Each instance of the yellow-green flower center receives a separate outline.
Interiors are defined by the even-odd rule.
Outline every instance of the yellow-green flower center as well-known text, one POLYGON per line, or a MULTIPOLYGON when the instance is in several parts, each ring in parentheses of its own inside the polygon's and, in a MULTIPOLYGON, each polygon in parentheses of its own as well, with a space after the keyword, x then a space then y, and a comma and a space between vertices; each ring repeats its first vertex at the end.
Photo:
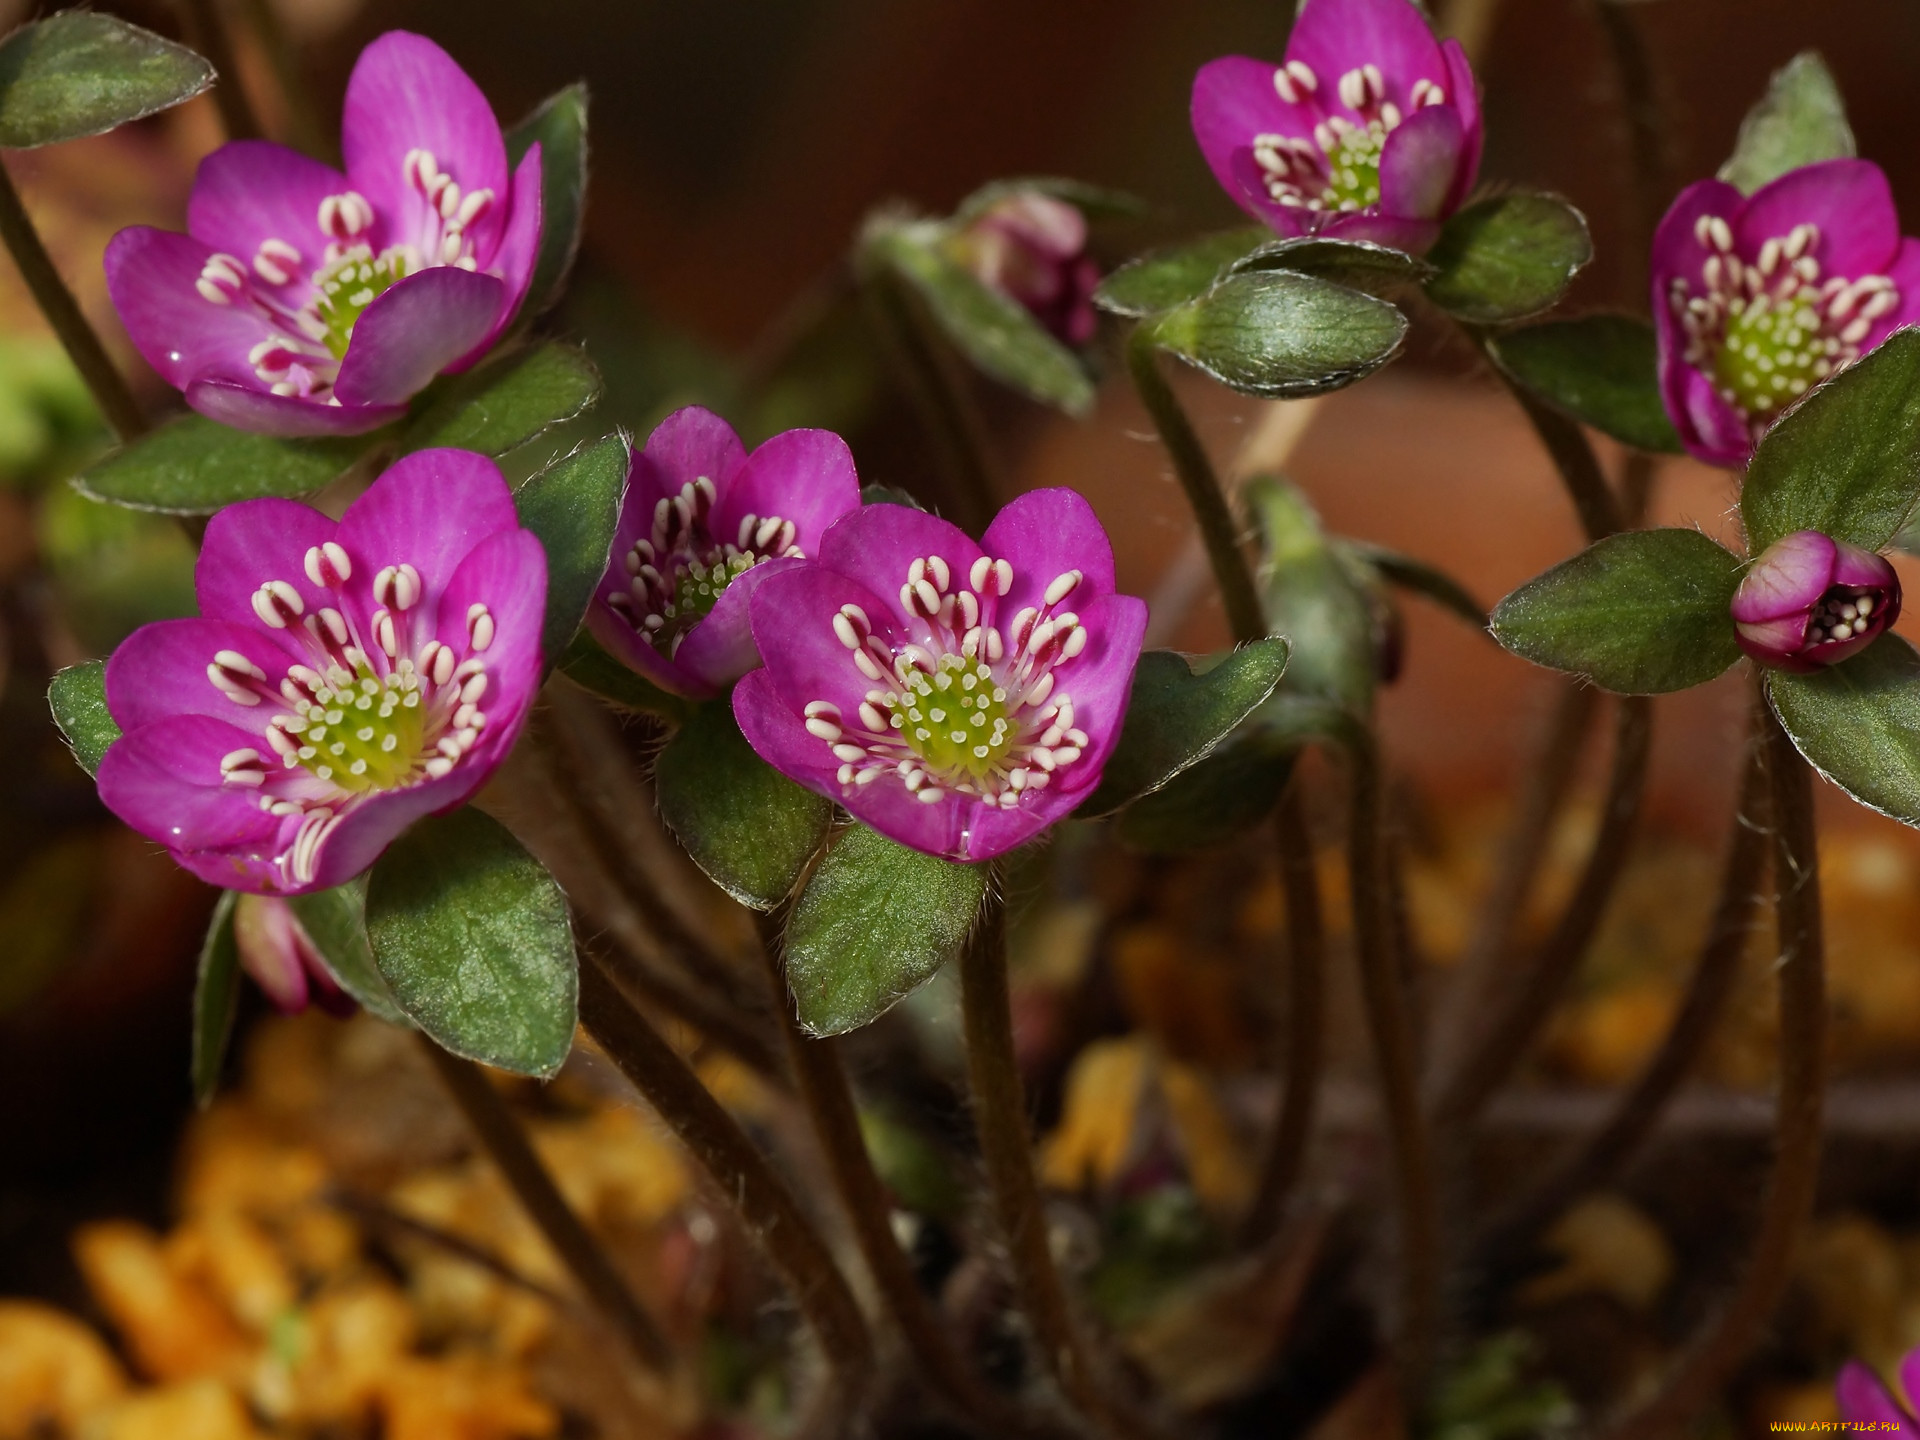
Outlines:
POLYGON ((356 321, 375 299, 408 273, 406 253, 399 247, 391 247, 376 257, 366 245, 356 245, 327 265, 314 278, 316 293, 313 304, 316 317, 325 328, 324 336, 319 337, 336 359, 345 357, 356 321))
POLYGON ((1723 394, 1751 416, 1789 405, 1832 369, 1842 347, 1838 338, 1825 333, 1815 293, 1802 288, 1788 300, 1768 302, 1768 296, 1744 303, 1736 299, 1728 317, 1724 342, 1713 360, 1714 376, 1723 394))
POLYGON ((408 667, 381 679, 365 671, 356 679, 336 669, 312 697, 294 706, 297 718, 283 725, 298 741, 297 762, 317 777, 352 793, 396 788, 415 779, 426 749, 419 675, 408 667))
POLYGON ((979 660, 949 653, 941 656, 934 674, 915 669, 908 675, 897 699, 886 705, 890 724, 937 779, 951 782, 963 776, 977 782, 986 776, 1012 747, 1015 737, 1006 702, 1008 693, 997 684, 989 667, 979 660))
POLYGON ((1379 204, 1381 196, 1379 162, 1389 127, 1378 117, 1362 127, 1350 124, 1340 126, 1333 135, 1334 144, 1326 149, 1327 183, 1322 199, 1323 208, 1332 211, 1358 209, 1379 204))
POLYGON ((691 562, 678 572, 671 600, 659 612, 671 629, 676 621, 683 632, 711 613, 721 596, 732 582, 766 557, 754 554, 736 552, 730 555, 715 556, 710 564, 691 562))

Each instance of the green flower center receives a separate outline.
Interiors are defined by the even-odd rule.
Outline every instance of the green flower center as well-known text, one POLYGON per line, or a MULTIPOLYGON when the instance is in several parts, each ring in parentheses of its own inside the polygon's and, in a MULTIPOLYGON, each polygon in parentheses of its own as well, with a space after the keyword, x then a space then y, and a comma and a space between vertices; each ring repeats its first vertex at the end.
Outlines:
POLYGON ((378 297, 407 274, 407 256, 400 247, 392 247, 375 257, 368 246, 358 244, 324 267, 313 279, 317 290, 313 304, 315 316, 326 329, 320 338, 336 360, 345 357, 357 319, 378 297))
POLYGON ((1744 303, 1736 299, 1730 308, 1724 342, 1713 360, 1713 374, 1723 394, 1748 414, 1763 414, 1791 403, 1833 369, 1842 346, 1839 339, 1826 333, 1813 291, 1802 290, 1789 299, 1769 302, 1766 297, 1744 303))
POLYGON ((717 556, 709 563, 692 562, 678 572, 672 598, 659 612, 671 627, 677 622, 680 630, 688 629, 711 613, 721 596, 732 582, 766 557, 753 554, 736 552, 730 556, 717 556))
POLYGON ((310 700, 295 704, 296 717, 283 727, 300 741, 296 762, 319 778, 351 793, 393 789, 413 781, 427 747, 419 675, 408 666, 406 673, 392 673, 382 680, 365 671, 356 679, 335 668, 310 700))
POLYGON ((1326 148, 1328 179, 1322 198, 1323 208, 1334 212, 1378 205, 1381 197, 1379 162, 1389 128, 1380 118, 1374 118, 1363 127, 1343 123, 1333 134, 1333 146, 1326 148))
POLYGON ((886 705, 890 724, 937 779, 952 781, 963 776, 977 782, 987 776, 1012 747, 1015 737, 1007 706, 1007 692, 997 684, 987 664, 952 653, 941 655, 935 673, 912 670, 896 697, 886 705))

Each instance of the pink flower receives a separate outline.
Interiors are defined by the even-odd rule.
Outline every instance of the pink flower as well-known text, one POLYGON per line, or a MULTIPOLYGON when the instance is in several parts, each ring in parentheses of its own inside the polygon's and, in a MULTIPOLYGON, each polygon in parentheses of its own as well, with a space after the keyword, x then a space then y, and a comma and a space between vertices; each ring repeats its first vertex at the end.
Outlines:
POLYGON ((147 624, 122 643, 105 668, 107 707, 125 733, 105 753, 97 776, 102 801, 132 827, 165 846, 182 866, 217 886, 263 894, 295 894, 337 886, 361 872, 416 818, 454 808, 481 786, 513 746, 540 680, 546 561, 539 539, 519 526, 510 491, 494 463, 464 450, 428 450, 397 461, 336 521, 296 501, 264 499, 234 504, 211 519, 195 571, 201 618, 147 624))
POLYGON ((237 901, 232 919, 241 966, 256 982, 277 1010, 287 1014, 301 1013, 312 1002, 328 1013, 344 1017, 353 1014, 358 1006, 336 984, 324 961, 285 900, 247 894, 237 901))
POLYGON ((759 663, 748 615, 748 600, 762 582, 816 553, 828 525, 860 505, 860 487, 851 454, 841 437, 823 430, 793 430, 770 438, 749 455, 728 423, 708 410, 688 406, 661 422, 632 462, 606 573, 589 610, 588 624, 602 645, 640 674, 674 693, 697 697, 714 696, 759 663))
POLYGON ((1280 65, 1235 55, 1208 63, 1195 78, 1190 106, 1194 135, 1218 181, 1238 205, 1285 237, 1313 234, 1372 241, 1419 253, 1432 245, 1442 220, 1461 204, 1477 176, 1483 133, 1474 77, 1458 42, 1437 40, 1411 0, 1306 0, 1280 65))
POLYGON ((1920 241, 1903 237, 1884 172, 1870 162, 1839 158, 1792 170, 1748 196, 1718 179, 1703 180, 1683 191, 1657 229, 1652 252, 1652 302, 1659 344, 1659 374, 1664 403, 1688 451, 1709 463, 1741 469, 1770 423, 1808 389, 1873 349, 1899 326, 1920 320, 1920 241))
MULTIPOLYGON (((1873 1424, 1885 1433, 1894 1433, 1906 1440, 1920 1440, 1920 1422, 1882 1383, 1866 1365, 1854 1360, 1843 1367, 1835 1383, 1838 1405, 1843 1419, 1856 1425, 1873 1424)), ((1900 1382, 1909 1397, 1920 1392, 1920 1351, 1909 1351, 1900 1363, 1900 1382)))
POLYGON ((996 201, 955 236, 951 243, 957 259, 983 283, 1026 308, 1044 328, 1068 346, 1082 347, 1092 339, 1098 318, 1091 299, 1100 279, 1098 265, 1086 252, 1088 229, 1084 215, 1076 206, 1038 191, 1027 191, 996 201))
POLYGON ((1898 618, 1901 606, 1901 585, 1892 565, 1880 556, 1813 531, 1799 531, 1781 538, 1760 555, 1743 579, 1730 605, 1739 645, 1749 657, 1768 666, 1805 674, 1840 662, 1861 651, 1898 618))
POLYGON ((946 521, 899 505, 871 505, 839 521, 827 533, 817 561, 767 579, 749 607, 763 665, 736 686, 732 704, 742 730, 761 757, 796 781, 841 803, 855 818, 904 845, 959 860, 981 861, 1017 847, 1065 816, 1093 789, 1120 733, 1147 618, 1144 602, 1115 592, 1111 545, 1088 504, 1071 490, 1051 489, 1025 494, 1002 510, 978 544, 946 521))
POLYGON ((502 133, 483 94, 439 46, 419 35, 394 31, 367 46, 348 81, 343 126, 344 173, 280 145, 255 140, 226 144, 202 162, 190 197, 186 235, 140 225, 116 234, 104 256, 109 292, 131 339, 154 369, 204 415, 241 429, 288 436, 360 433, 390 422, 437 374, 465 369, 482 356, 515 315, 530 283, 541 234, 541 157, 535 144, 510 175, 502 133))

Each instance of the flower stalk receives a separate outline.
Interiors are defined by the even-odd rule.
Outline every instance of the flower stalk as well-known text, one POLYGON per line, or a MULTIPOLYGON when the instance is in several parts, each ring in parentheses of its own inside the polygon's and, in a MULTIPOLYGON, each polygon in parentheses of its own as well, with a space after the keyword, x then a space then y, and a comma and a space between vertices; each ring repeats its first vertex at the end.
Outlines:
POLYGON ((189 43, 211 63, 218 77, 211 93, 229 141, 258 139, 264 132, 246 94, 228 28, 215 0, 181 0, 182 19, 189 43))

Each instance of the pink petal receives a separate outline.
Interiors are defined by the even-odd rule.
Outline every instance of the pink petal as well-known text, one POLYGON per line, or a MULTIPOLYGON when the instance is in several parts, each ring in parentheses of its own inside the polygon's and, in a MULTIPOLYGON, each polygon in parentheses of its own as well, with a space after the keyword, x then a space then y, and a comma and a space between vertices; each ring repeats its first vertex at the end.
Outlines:
POLYGON ((1024 493, 1002 509, 982 537, 981 548, 990 557, 1007 560, 1013 571, 1013 589, 999 601, 998 615, 1010 617, 1023 607, 1043 605, 1045 590, 1061 575, 1077 568, 1084 577, 1062 608, 1077 611, 1115 590, 1113 551, 1105 531, 1087 500, 1068 488, 1050 488, 1024 493))
POLYGON ((1387 136, 1380 158, 1381 210, 1390 215, 1434 219, 1444 215, 1457 186, 1457 175, 1467 139, 1459 114, 1449 105, 1436 105, 1416 110, 1387 136))
POLYGON ((856 819, 898 843, 921 852, 957 860, 966 859, 965 838, 969 823, 984 806, 979 802, 948 794, 936 803, 921 802, 895 773, 863 786, 840 787, 839 803, 856 819))
POLYGON ((135 630, 114 652, 107 662, 105 682, 109 711, 123 730, 131 730, 174 715, 191 714, 213 717, 258 737, 284 708, 267 699, 251 707, 232 700, 208 678, 208 666, 221 651, 236 651, 266 673, 265 685, 275 690, 292 663, 305 663, 305 654, 285 647, 258 623, 240 624, 214 619, 190 618, 153 623, 135 630))
POLYGON ((107 749, 98 773, 101 801, 131 828, 174 851, 247 849, 268 844, 283 822, 259 808, 255 790, 224 784, 219 761, 234 750, 257 747, 258 736, 205 715, 176 715, 130 731, 107 749))
POLYGON ((402 279, 373 301, 357 320, 334 386, 338 398, 346 405, 403 404, 446 369, 467 358, 489 337, 503 312, 506 290, 500 279, 451 266, 435 266, 402 279))
POLYGON ((1818 531, 1804 530, 1789 534, 1768 547, 1757 559, 1740 584, 1730 607, 1735 622, 1756 623, 1810 611, 1833 582, 1839 551, 1835 541, 1818 531))
POLYGON ((198 380, 185 387, 185 399, 193 409, 211 419, 240 430, 286 438, 326 438, 365 434, 388 424, 406 414, 405 404, 345 405, 272 393, 258 379, 237 381, 198 380))
POLYGON ((195 239, 237 258, 262 288, 300 304, 310 291, 310 275, 321 267, 328 241, 318 224, 320 202, 349 188, 344 174, 289 148, 268 141, 250 140, 227 143, 203 160, 196 175, 188 207, 187 230, 195 239), (286 265, 292 276, 286 286, 275 286, 252 264, 263 243, 271 238, 286 242, 299 251, 300 260, 286 265))
POLYGON ((1842 1417, 1848 1422, 1891 1424, 1903 1437, 1920 1434, 1913 1422, 1869 1368, 1856 1360, 1843 1367, 1836 1381, 1836 1396, 1842 1417))
POLYGON ((1438 221, 1380 213, 1356 212, 1335 215, 1317 231, 1326 238, 1375 243, 1416 255, 1423 254, 1437 240, 1442 227, 1438 221))
POLYGON ((468 768, 463 763, 442 779, 424 781, 412 787, 373 794, 343 813, 334 829, 321 843, 316 858, 314 879, 309 884, 287 887, 283 894, 308 893, 345 884, 367 870, 393 841, 421 817, 455 808, 480 784, 464 773, 468 768))
POLYGON ((1319 83, 1317 97, 1327 109, 1358 120, 1358 114, 1340 102, 1337 85, 1342 75, 1371 62, 1382 72, 1387 98, 1405 112, 1411 109, 1411 90, 1420 78, 1445 86, 1451 77, 1439 43, 1416 7, 1407 0, 1307 0, 1295 23, 1287 48, 1287 59, 1304 61, 1314 72, 1319 83))
POLYGON ((1786 173, 1749 196, 1734 225, 1737 249, 1745 258, 1754 259, 1767 239, 1786 236, 1799 223, 1818 225, 1820 236, 1811 252, 1822 266, 1823 278, 1878 273, 1893 261, 1901 241, 1897 212, 1886 177, 1876 164, 1859 159, 1838 159, 1815 163, 1786 173))
MULTIPOLYGON (((954 588, 965 582, 982 549, 954 525, 933 515, 898 505, 869 505, 836 521, 826 532, 817 558, 827 567, 853 577, 886 599, 884 615, 900 616, 899 591, 907 581, 913 560, 939 555, 951 567, 954 588)), ((883 623, 882 615, 868 610, 876 626, 883 623)))
POLYGON ((1270 133, 1299 137, 1311 135, 1318 116, 1317 107, 1284 101, 1273 84, 1277 67, 1269 62, 1234 55, 1207 63, 1195 76, 1190 99, 1190 119, 1195 139, 1222 189, 1255 218, 1271 223, 1282 217, 1296 234, 1299 222, 1269 200, 1250 149, 1256 135, 1270 133))
POLYGON ((1444 88, 1447 100, 1459 114, 1466 140, 1456 191, 1449 199, 1447 208, 1449 212, 1464 202, 1476 180, 1482 156, 1484 129, 1476 81, 1464 49, 1456 39, 1442 41, 1442 54, 1448 71, 1444 88))
POLYGON ((330 592, 314 584, 305 572, 305 557, 310 548, 335 538, 336 523, 314 508, 289 500, 268 498, 231 505, 210 518, 195 569, 195 588, 201 615, 207 619, 231 622, 265 638, 275 633, 254 609, 253 596, 266 582, 285 581, 298 593, 307 616, 334 602, 330 592))
POLYGON ((448 778, 466 777, 466 795, 479 787, 510 750, 523 725, 540 684, 543 669, 542 640, 548 573, 544 550, 533 532, 519 529, 497 533, 482 540, 459 563, 440 600, 436 637, 462 659, 477 658, 484 662, 488 684, 477 703, 488 719, 481 737, 448 778), (494 624, 492 641, 483 652, 470 649, 468 613, 475 604, 485 604, 494 624))
POLYGON ((799 429, 776 434, 753 451, 718 498, 713 514, 716 539, 735 542, 740 521, 746 516, 783 518, 796 524, 795 542, 808 557, 817 554, 827 526, 861 506, 860 485, 852 455, 843 438, 827 430, 799 429))
POLYGON ((608 606, 607 595, 625 591, 625 571, 621 569, 603 581, 588 609, 586 623, 590 632, 608 652, 649 681, 669 693, 695 699, 705 699, 717 694, 719 687, 702 679, 677 664, 645 641, 623 617, 608 606))
POLYGON ((109 294, 124 327, 140 354, 167 383, 180 390, 203 376, 259 385, 247 355, 272 332, 269 324, 251 305, 210 303, 195 289, 212 248, 186 235, 138 225, 119 231, 108 244, 103 261, 109 294))
POLYGON ((732 692, 731 705, 737 722, 754 751, 767 763, 805 787, 838 801, 842 787, 835 780, 839 764, 829 748, 805 728, 804 720, 780 693, 768 672, 761 668, 744 675, 732 692))
POLYGON ((1752 434, 1745 415, 1721 396, 1710 377, 1686 363, 1678 354, 1661 354, 1660 377, 1665 405, 1688 452, 1707 463, 1729 469, 1743 469, 1753 452, 1752 434))
POLYGON ((479 348, 483 351, 499 331, 511 323, 524 301, 538 260, 543 232, 542 154, 539 142, 532 145, 516 167, 511 184, 508 217, 497 248, 480 268, 500 276, 506 288, 506 298, 493 332, 479 348))
POLYGON ((798 558, 779 558, 761 563, 732 581, 716 602, 711 612, 686 635, 672 658, 679 671, 697 678, 704 690, 715 694, 762 663, 753 638, 750 616, 751 597, 768 578, 806 563, 798 558))
MULTIPOLYGON (((849 650, 836 635, 833 620, 844 604, 857 604, 868 615, 874 632, 889 640, 899 633, 890 606, 878 595, 853 579, 819 565, 806 565, 770 577, 754 592, 750 605, 753 633, 768 674, 789 708, 798 716, 814 700, 834 703, 846 717, 854 715, 874 683, 858 669, 849 650)), ((822 753, 830 753, 822 741, 822 753)))

